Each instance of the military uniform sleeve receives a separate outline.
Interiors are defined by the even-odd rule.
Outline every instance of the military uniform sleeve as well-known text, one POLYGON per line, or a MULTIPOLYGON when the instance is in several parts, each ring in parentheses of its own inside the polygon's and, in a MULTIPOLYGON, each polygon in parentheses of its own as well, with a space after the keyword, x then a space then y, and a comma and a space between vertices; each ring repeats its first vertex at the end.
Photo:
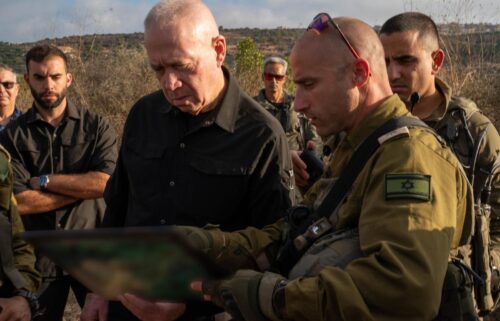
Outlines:
POLYGON ((31 176, 22 159, 20 152, 14 139, 15 133, 15 129, 11 127, 6 129, 0 133, 0 142, 3 147, 7 150, 10 155, 11 159, 11 165, 13 176, 13 191, 15 195, 19 193, 30 189, 28 185, 29 180, 31 176))
POLYGON ((112 174, 115 168, 117 156, 117 137, 115 132, 113 128, 110 124, 105 118, 98 116, 97 119, 98 123, 97 136, 97 143, 90 162, 90 169, 93 170, 103 172, 110 175, 112 174))
POLYGON ((287 317, 292 320, 431 320, 437 315, 450 247, 458 244, 466 209, 471 211, 472 195, 465 177, 458 168, 457 160, 449 153, 437 152, 421 142, 419 138, 391 141, 382 146, 367 164, 353 186, 353 192, 339 211, 339 221, 344 218, 343 213, 359 211, 359 231, 360 247, 364 256, 349 263, 345 269, 326 267, 315 277, 302 278, 290 281, 285 291, 287 317), (388 186, 388 174, 397 174, 402 179, 393 192, 388 186), (420 197, 412 184, 421 184, 420 197), (429 190, 425 190, 427 178, 429 190), (405 174, 409 180, 403 180, 405 174))
POLYGON ((35 266, 35 262, 36 260, 33 248, 21 238, 20 233, 24 232, 24 228, 20 217, 17 211, 17 206, 13 197, 11 206, 15 207, 12 211, 12 217, 13 247, 15 265, 27 283, 27 291, 36 292, 41 283, 41 277, 35 266))
POLYGON ((477 157, 475 160, 475 166, 474 189, 475 197, 479 197, 479 194, 488 178, 496 163, 500 152, 500 137, 498 131, 488 118, 480 112, 474 112, 467 121, 467 124, 473 139, 475 140, 475 144, 478 144, 477 157))
POLYGON ((248 202, 246 202, 251 210, 252 220, 252 226, 261 227, 276 222, 279 218, 283 217, 286 211, 292 204, 294 198, 293 179, 293 173, 290 153, 285 136, 282 132, 278 133, 273 131, 270 137, 256 161, 256 166, 250 179, 250 188, 248 192, 248 202))
POLYGON ((12 231, 12 244, 15 267, 16 267, 26 282, 27 290, 32 291, 36 291, 41 281, 40 276, 35 267, 35 257, 33 249, 29 244, 20 237, 19 233, 24 232, 24 228, 18 212, 15 200, 12 194, 12 174, 10 166, 6 156, 3 152, 0 152, 0 211, 5 212, 1 215, 8 215, 11 223, 12 231))
POLYGON ((218 243, 220 247, 212 250, 217 254, 216 258, 217 263, 234 272, 239 269, 254 269, 264 271, 268 270, 272 266, 272 261, 276 256, 282 243, 284 233, 286 229, 286 223, 283 219, 279 219, 276 223, 268 225, 261 229, 250 227, 240 231, 230 232, 212 231, 212 233, 223 233, 218 235, 218 243))

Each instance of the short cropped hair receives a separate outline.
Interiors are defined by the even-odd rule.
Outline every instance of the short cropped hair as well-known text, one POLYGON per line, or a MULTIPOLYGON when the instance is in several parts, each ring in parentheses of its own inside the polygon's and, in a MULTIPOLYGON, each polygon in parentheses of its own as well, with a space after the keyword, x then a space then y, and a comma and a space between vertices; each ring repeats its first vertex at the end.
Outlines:
POLYGON ((67 57, 63 51, 56 47, 50 45, 44 44, 42 45, 37 45, 31 48, 27 53, 25 57, 26 65, 26 71, 29 71, 29 62, 32 61, 39 63, 43 62, 47 57, 55 56, 63 59, 66 70, 68 63, 67 57))
POLYGON ((8 71, 12 73, 14 77, 14 82, 17 82, 17 75, 13 68, 10 67, 10 66, 0 63, 0 70, 3 70, 8 71))
POLYGON ((266 58, 264 61, 263 68, 263 72, 265 72, 267 65, 272 64, 280 64, 282 65, 284 70, 284 74, 286 74, 288 65, 287 61, 280 57, 274 56, 273 56, 266 58))
POLYGON ((385 22, 382 26, 379 33, 389 35, 396 32, 417 31, 419 32, 419 38, 427 37, 433 41, 439 46, 440 40, 438 29, 434 21, 428 16, 422 13, 418 12, 405 12, 392 17, 385 22))
POLYGON ((185 12, 188 4, 200 3, 200 0, 161 0, 150 10, 146 17, 144 21, 144 27, 147 32, 153 22, 160 23, 162 26, 174 20, 185 12))

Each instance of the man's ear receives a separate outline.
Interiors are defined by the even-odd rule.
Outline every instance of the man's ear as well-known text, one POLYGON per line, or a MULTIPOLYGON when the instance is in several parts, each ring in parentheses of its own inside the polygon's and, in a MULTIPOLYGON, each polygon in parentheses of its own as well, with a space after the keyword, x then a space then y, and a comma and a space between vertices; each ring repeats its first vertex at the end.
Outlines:
POLYGON ((225 38, 221 35, 219 35, 214 38, 213 39, 213 43, 216 54, 216 58, 218 67, 221 67, 224 61, 226 53, 226 43, 225 38))
POLYGON ((371 75, 370 67, 368 61, 362 58, 359 58, 354 64, 354 75, 353 84, 357 87, 359 88, 365 86, 368 81, 368 80, 371 75))
POLYGON ((28 73, 25 73, 23 76, 24 79, 27 84, 29 85, 29 77, 28 73))
POLYGON ((434 75, 438 73, 442 66, 444 61, 445 55, 443 50, 442 49, 438 49, 432 53, 432 60, 433 58, 432 67, 432 72, 434 75))
POLYGON ((66 77, 67 77, 66 87, 69 88, 71 86, 73 79, 73 77, 71 73, 67 73, 66 77))

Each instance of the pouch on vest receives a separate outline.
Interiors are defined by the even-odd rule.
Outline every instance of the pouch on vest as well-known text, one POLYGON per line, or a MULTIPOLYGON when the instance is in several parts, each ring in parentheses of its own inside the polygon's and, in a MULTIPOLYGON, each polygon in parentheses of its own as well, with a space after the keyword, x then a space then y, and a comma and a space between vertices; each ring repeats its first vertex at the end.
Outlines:
POLYGON ((433 321, 480 321, 474 305, 474 299, 472 295, 473 281, 473 277, 468 267, 462 261, 453 259, 448 264, 442 291, 441 304, 440 304, 438 317, 433 321))
POLYGON ((344 268, 353 260, 364 256, 360 248, 358 229, 348 229, 350 230, 337 231, 326 235, 317 240, 303 255, 292 269, 288 275, 289 279, 294 279, 305 276, 306 277, 318 275, 321 270, 328 266, 344 268))

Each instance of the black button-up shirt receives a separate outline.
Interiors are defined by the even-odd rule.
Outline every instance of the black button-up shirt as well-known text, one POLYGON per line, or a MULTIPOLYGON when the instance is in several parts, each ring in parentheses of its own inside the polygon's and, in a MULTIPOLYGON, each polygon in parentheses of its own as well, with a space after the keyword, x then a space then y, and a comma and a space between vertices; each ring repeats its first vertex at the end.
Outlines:
POLYGON ((290 198, 292 165, 285 135, 278 122, 240 89, 233 78, 225 71, 228 84, 226 93, 221 103, 212 111, 196 116, 183 113, 168 103, 161 90, 140 99, 131 110, 125 125, 122 144, 116 170, 109 181, 105 193, 107 208, 103 226, 169 225, 173 224, 202 226, 208 223, 220 224, 223 229, 232 230, 252 226, 262 226, 279 218, 291 204, 290 198))
MULTIPOLYGON (((30 189, 29 178, 49 174, 78 174, 93 171, 99 171, 111 175, 115 168, 117 155, 116 136, 115 131, 105 119, 95 113, 68 103, 63 119, 58 127, 54 127, 43 120, 34 106, 0 133, 0 141, 11 155, 14 178, 14 193, 16 194, 30 189)), ((26 215, 22 217, 27 230, 37 230, 90 228, 95 227, 104 214, 105 202, 101 199, 95 199, 78 201, 51 212, 40 214, 26 215)))

